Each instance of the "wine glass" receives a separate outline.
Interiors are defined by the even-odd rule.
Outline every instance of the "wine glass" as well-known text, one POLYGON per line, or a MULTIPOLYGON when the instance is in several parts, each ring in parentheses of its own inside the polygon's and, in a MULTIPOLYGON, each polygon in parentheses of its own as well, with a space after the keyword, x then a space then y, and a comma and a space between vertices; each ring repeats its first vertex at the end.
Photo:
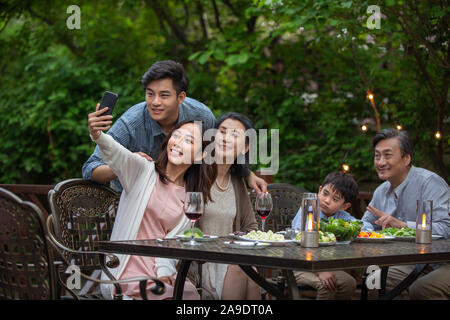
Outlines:
POLYGON ((183 208, 185 214, 188 219, 191 220, 191 240, 187 243, 192 246, 200 244, 194 240, 194 224, 202 215, 204 210, 204 206, 203 195, 201 192, 186 192, 185 200, 183 208))
POLYGON ((269 216, 273 208, 273 205, 272 198, 270 193, 266 192, 267 193, 258 194, 256 200, 255 205, 255 209, 257 213, 262 220, 262 231, 264 232, 265 219, 269 216))

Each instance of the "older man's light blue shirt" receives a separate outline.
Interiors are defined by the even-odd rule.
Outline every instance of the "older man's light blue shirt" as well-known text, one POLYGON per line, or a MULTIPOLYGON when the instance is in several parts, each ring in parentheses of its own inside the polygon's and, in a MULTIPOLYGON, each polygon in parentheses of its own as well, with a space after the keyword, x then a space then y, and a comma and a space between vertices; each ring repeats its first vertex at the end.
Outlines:
MULTIPOLYGON (((450 190, 448 184, 440 177, 437 174, 425 169, 412 166, 408 175, 402 183, 394 189, 388 181, 380 185, 375 191, 372 199, 370 205, 392 216, 401 221, 406 222, 409 228, 415 228, 416 220, 416 204, 418 199, 423 200, 433 200, 432 230, 434 234, 443 236, 446 238, 450 238, 450 220, 448 204, 450 197, 450 190)), ((381 230, 381 226, 374 223, 379 218, 367 211, 366 211, 362 219, 364 225, 363 229, 381 230)))
MULTIPOLYGON (((158 158, 161 145, 167 134, 162 129, 158 123, 149 114, 145 101, 131 107, 118 119, 107 133, 129 150, 133 152, 143 152, 147 154, 155 160, 158 158)), ((209 108, 202 103, 192 98, 186 97, 184 102, 178 106, 179 115, 177 123, 187 120, 202 120, 206 128, 213 128, 215 124, 215 117, 209 108)), ((83 166, 82 171, 83 179, 92 180, 92 171, 99 166, 105 164, 102 160, 98 146, 97 146, 92 154, 83 166)), ((112 187, 119 192, 123 190, 118 179, 112 180, 112 187)))

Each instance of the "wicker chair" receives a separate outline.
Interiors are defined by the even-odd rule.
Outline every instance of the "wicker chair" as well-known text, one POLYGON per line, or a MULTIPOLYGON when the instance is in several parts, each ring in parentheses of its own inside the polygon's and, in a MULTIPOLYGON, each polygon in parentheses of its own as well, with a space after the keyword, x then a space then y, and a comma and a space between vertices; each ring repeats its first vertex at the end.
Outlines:
POLYGON ((24 201, 12 193, 0 187, 0 300, 7 299, 13 299, 42 300, 55 298, 55 277, 52 254, 48 247, 45 235, 46 233, 43 214, 37 206, 32 203, 24 201))
MULTIPOLYGON (((70 179, 58 183, 48 194, 49 201, 52 214, 46 219, 50 242, 63 262, 66 268, 70 265, 78 266, 82 277, 94 283, 103 283, 114 284, 116 291, 115 299, 122 299, 120 284, 135 281, 140 281, 140 291, 142 298, 146 300, 146 281, 151 280, 156 283, 150 290, 156 294, 162 294, 165 290, 164 284, 159 280, 149 277, 144 277, 116 280, 106 267, 113 268, 119 266, 118 258, 111 254, 102 254, 98 252, 98 241, 106 241, 110 239, 114 222, 117 212, 120 195, 112 189, 104 185, 81 179, 70 179), (110 279, 109 281, 97 279, 103 269, 110 279), (108 256, 109 260, 105 265, 105 256, 108 256), (91 277, 85 273, 92 273, 91 277)), ((93 298, 101 298, 101 295, 87 295, 83 290, 78 294, 67 287, 64 277, 64 269, 57 273, 60 284, 76 299, 93 298)))

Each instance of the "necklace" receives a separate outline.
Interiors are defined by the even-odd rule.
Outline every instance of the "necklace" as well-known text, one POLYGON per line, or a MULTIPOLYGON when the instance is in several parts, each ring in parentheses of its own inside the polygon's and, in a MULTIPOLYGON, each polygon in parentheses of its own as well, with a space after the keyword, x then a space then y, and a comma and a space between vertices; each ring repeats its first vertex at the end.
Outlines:
POLYGON ((224 187, 220 186, 219 181, 218 183, 218 179, 215 180, 215 182, 217 186, 220 189, 218 190, 225 191, 229 188, 231 177, 231 175, 229 175, 229 177, 227 185, 224 187))

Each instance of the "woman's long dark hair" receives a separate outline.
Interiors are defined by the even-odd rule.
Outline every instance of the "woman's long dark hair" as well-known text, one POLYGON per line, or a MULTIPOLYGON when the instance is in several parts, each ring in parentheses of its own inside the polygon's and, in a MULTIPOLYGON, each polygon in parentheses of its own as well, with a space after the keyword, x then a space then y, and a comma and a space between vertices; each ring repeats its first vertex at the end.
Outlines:
MULTIPOLYGON (((244 156, 245 162, 242 164, 238 164, 238 157, 230 167, 230 174, 238 178, 247 178, 251 171, 249 161, 249 151, 248 151, 244 156)), ((245 128, 246 131, 254 128, 252 121, 246 116, 240 113, 232 112, 224 114, 217 120, 215 128, 218 129, 221 123, 228 119, 236 120, 241 122, 245 128)), ((246 134, 246 141, 245 139, 246 146, 250 144, 249 138, 246 134)))
MULTIPOLYGON (((185 188, 186 192, 202 192, 205 203, 209 200, 211 200, 210 190, 217 176, 217 167, 215 163, 210 165, 206 164, 202 159, 201 163, 193 163, 184 174, 185 188)), ((167 183, 168 179, 166 174, 166 170, 168 161, 167 146, 169 140, 175 130, 188 123, 201 122, 202 124, 201 130, 202 132, 202 153, 209 143, 204 140, 203 137, 204 132, 207 128, 201 120, 185 120, 175 125, 175 126, 169 133, 161 145, 160 154, 158 158, 155 162, 155 167, 160 179, 163 183, 167 183)))

